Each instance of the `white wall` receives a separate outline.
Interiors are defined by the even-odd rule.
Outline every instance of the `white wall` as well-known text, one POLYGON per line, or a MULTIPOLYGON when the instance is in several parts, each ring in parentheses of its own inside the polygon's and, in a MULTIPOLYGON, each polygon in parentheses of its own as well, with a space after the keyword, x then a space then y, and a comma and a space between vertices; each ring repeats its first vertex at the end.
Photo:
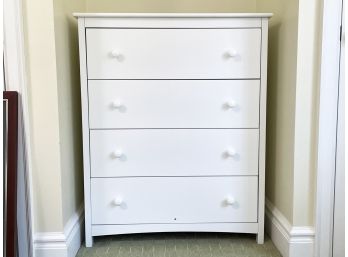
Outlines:
POLYGON ((259 0, 257 4, 256 10, 262 12, 274 12, 274 17, 270 20, 269 43, 268 97, 267 138, 266 195, 273 204, 288 220, 294 226, 312 226, 314 222, 315 185, 316 179, 315 175, 317 140, 317 104, 318 94, 319 64, 320 28, 321 1, 311 0, 294 0, 290 1, 284 0, 259 0))
POLYGON ((294 182, 293 178, 294 136, 295 104, 296 99, 297 49, 298 19, 298 0, 261 0, 257 2, 257 11, 264 12, 273 12, 274 14, 270 21, 269 36, 269 55, 268 82, 267 125, 266 172, 266 196, 283 214, 292 223, 293 203, 293 194, 294 182))
POLYGON ((61 164, 60 149, 59 119, 58 112, 58 101, 55 42, 53 13, 54 13, 52 1, 38 0, 24 0, 24 28, 26 35, 26 50, 29 102, 31 141, 31 151, 30 155, 32 167, 33 189, 33 208, 35 217, 34 224, 34 231, 46 232, 49 231, 59 231, 63 230, 62 209, 61 164))
POLYGON ((78 44, 77 25, 77 20, 72 15, 73 12, 83 12, 85 7, 85 0, 53 0, 54 6, 54 23, 55 39, 57 78, 58 103, 60 141, 61 168, 62 180, 61 178, 62 194, 63 222, 65 224, 83 202, 83 179, 82 156, 82 141, 80 89, 78 44))
POLYGON ((299 7, 298 45, 297 64, 296 91, 295 126, 294 155, 294 188, 293 211, 293 224, 299 226, 314 225, 315 194, 316 178, 317 132, 318 134, 318 113, 320 65, 321 37, 321 26, 322 1, 314 0, 299 0, 299 7))
POLYGON ((82 192, 83 188, 82 177, 81 123, 79 85, 79 71, 76 21, 70 14, 75 11, 84 11, 85 1, 62 1, 24 0, 24 19, 26 38, 27 66, 31 135, 31 153, 33 176, 33 206, 35 218, 34 232, 43 232, 62 231, 69 218, 77 211, 83 200, 82 192))

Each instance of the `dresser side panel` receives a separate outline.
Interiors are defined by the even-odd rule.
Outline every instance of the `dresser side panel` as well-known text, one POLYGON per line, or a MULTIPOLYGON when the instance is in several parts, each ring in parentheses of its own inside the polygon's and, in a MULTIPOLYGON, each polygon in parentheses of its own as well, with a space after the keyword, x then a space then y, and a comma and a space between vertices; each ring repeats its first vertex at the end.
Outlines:
POLYGON ((93 243, 92 239, 91 222, 91 214, 90 191, 90 155, 89 132, 89 116, 88 93, 88 85, 86 56, 85 25, 85 18, 79 18, 78 21, 79 50, 80 60, 80 72, 81 94, 82 121, 83 148, 83 156, 84 178, 84 196, 85 218, 85 242, 87 247, 91 247, 93 243))
POLYGON ((258 220, 259 228, 257 236, 257 242, 261 245, 264 241, 264 230, 265 196, 265 167, 266 127, 266 116, 267 94, 267 67, 268 33, 268 18, 262 18, 262 30, 261 53, 261 80, 260 99, 260 103, 259 134, 259 196, 259 216, 258 220))

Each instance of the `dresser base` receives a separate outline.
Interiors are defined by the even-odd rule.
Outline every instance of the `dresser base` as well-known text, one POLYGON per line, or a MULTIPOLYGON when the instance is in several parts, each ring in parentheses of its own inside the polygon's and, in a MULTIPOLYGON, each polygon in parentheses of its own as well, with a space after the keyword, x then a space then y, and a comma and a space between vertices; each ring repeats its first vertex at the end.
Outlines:
MULTIPOLYGON (((243 233, 258 234, 258 227, 258 223, 197 223, 193 224, 181 223, 171 224, 138 224, 116 225, 92 225, 92 235, 86 235, 86 247, 92 247, 93 241, 91 236, 97 236, 112 235, 121 234, 144 233, 167 232, 214 232, 237 233, 243 233)), ((259 244, 263 244, 263 231, 261 237, 258 235, 257 240, 259 244)))

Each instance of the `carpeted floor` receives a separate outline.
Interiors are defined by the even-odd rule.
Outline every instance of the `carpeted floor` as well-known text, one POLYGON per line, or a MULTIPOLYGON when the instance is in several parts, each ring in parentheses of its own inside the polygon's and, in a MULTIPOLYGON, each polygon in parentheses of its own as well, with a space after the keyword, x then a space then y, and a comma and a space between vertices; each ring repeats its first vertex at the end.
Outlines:
POLYGON ((116 236, 94 237, 94 246, 91 248, 81 247, 76 257, 281 257, 280 253, 275 247, 270 239, 266 237, 265 243, 259 246, 256 242, 255 236, 242 234, 214 233, 156 233, 152 234, 114 235, 116 236))

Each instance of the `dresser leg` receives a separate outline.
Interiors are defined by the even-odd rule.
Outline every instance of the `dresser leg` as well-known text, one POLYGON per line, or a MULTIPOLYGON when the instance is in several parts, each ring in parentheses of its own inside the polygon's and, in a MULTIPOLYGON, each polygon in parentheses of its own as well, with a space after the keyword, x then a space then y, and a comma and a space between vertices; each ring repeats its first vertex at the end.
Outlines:
POLYGON ((257 236, 256 240, 258 244, 263 244, 264 242, 264 232, 262 231, 263 232, 259 232, 257 235, 257 236))
POLYGON ((92 247, 93 245, 93 237, 91 235, 87 235, 86 233, 85 238, 85 243, 86 247, 92 247))

